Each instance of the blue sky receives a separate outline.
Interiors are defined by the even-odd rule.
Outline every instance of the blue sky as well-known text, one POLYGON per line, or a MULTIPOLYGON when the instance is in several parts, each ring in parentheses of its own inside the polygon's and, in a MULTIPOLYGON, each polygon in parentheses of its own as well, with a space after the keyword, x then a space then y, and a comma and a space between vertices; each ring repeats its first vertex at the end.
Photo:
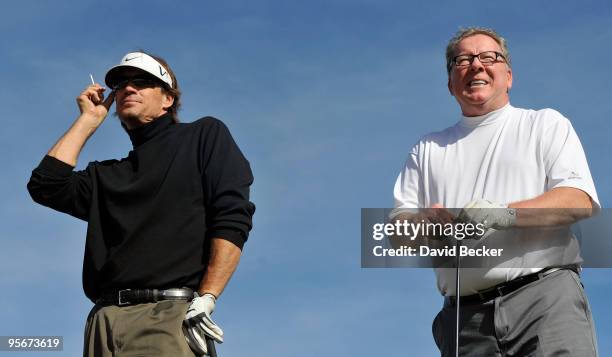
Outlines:
MULTIPOLYGON (((603 207, 610 207, 610 123, 612 12, 608 1, 429 2, 336 0, 332 1, 182 1, 179 6, 166 1, 137 1, 117 3, 86 1, 42 2, 22 1, 4 5, 0 24, 3 84, 0 94, 5 111, 4 128, 0 133, 2 174, 0 277, 0 335, 62 335, 65 339, 64 356, 78 356, 82 347, 82 328, 91 305, 81 292, 81 268, 86 224, 32 203, 25 189, 31 171, 78 114, 74 98, 89 83, 89 72, 98 80, 128 51, 141 48, 166 57, 176 73, 183 90, 181 119, 188 122, 209 114, 224 120, 251 163, 256 179, 251 196, 257 205, 255 227, 245 248, 241 266, 219 302, 215 317, 226 333, 226 342, 217 349, 222 356, 436 356, 436 349, 431 334, 431 322, 441 304, 431 269, 360 269, 360 207, 386 207, 392 205, 392 186, 411 145, 424 133, 452 125, 459 116, 458 105, 447 92, 443 53, 447 41, 460 26, 477 25, 495 28, 507 38, 513 59, 514 83, 510 102, 517 107, 554 108, 569 117, 582 140, 603 207)), ((612 348, 611 270, 588 269, 583 278, 593 308, 602 355, 612 348)), ((132 147, 114 116, 109 118, 88 143, 79 160, 79 169, 91 160, 123 157, 132 147)))

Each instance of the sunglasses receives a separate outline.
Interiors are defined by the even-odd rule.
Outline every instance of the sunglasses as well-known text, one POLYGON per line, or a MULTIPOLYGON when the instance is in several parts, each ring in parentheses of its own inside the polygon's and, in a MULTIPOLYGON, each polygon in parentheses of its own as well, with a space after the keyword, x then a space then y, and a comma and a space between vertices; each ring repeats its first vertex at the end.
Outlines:
POLYGON ((141 77, 133 77, 118 81, 118 82, 110 88, 114 91, 117 91, 124 88, 129 84, 133 87, 137 89, 154 88, 154 87, 163 86, 160 82, 156 80, 151 78, 141 77))

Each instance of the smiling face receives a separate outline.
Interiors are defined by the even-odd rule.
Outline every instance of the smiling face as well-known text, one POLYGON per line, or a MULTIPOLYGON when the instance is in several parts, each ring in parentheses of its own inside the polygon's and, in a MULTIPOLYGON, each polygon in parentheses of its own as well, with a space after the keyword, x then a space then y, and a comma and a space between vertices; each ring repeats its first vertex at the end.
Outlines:
MULTIPOLYGON (((173 97, 165 92, 160 85, 138 87, 129 81, 127 85, 116 90, 115 96, 116 106, 116 113, 123 123, 130 129, 137 127, 154 120, 167 112, 173 101, 173 97)), ((121 75, 122 79, 149 77, 146 72, 136 69, 126 69, 121 75)))
MULTIPOLYGON (((498 62, 485 66, 476 57, 470 66, 462 67, 452 67, 449 74, 448 87, 450 92, 460 105, 462 112, 465 116, 480 116, 501 108, 509 102, 508 90, 512 87, 512 72, 508 65, 501 59, 498 62)), ((500 45, 491 37, 483 34, 477 34, 463 39, 456 45, 454 55, 475 55, 487 51, 502 52, 500 45)))

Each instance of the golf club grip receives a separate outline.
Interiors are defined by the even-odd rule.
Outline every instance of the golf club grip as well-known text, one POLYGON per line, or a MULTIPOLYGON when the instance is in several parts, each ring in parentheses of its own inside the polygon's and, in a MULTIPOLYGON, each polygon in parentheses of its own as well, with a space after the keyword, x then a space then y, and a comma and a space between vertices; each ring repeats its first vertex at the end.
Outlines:
POLYGON ((215 341, 207 336, 206 337, 206 343, 209 357, 217 357, 217 355, 215 345, 215 341))

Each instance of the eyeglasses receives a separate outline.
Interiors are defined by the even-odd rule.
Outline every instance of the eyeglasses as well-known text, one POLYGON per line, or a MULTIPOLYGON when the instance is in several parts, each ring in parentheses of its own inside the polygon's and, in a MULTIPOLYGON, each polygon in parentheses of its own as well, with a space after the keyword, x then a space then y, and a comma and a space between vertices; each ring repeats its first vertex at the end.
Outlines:
POLYGON ((160 82, 150 78, 140 77, 132 77, 134 78, 129 78, 121 80, 118 82, 111 88, 114 92, 124 88, 129 84, 137 89, 151 88, 161 86, 160 82))
POLYGON ((504 63, 507 59, 501 53, 494 51, 486 51, 478 54, 472 55, 460 55, 453 58, 451 63, 456 67, 466 67, 472 65, 473 61, 477 57, 482 65, 487 66, 492 65, 497 62, 499 62, 499 58, 503 59, 504 63))

